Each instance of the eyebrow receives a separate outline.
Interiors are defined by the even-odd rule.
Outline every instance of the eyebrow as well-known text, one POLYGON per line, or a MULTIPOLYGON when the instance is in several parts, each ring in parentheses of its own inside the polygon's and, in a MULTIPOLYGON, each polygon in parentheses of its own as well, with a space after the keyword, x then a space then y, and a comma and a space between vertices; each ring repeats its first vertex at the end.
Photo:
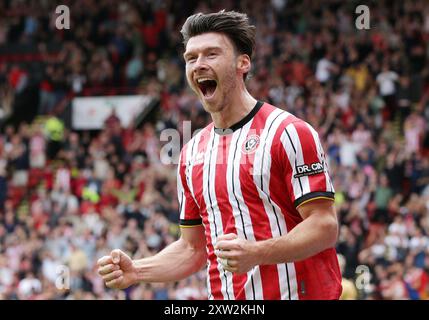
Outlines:
MULTIPOLYGON (((205 48, 201 51, 205 52, 214 50, 217 51, 222 51, 222 48, 218 46, 211 46, 206 48, 205 48)), ((195 51, 188 51, 183 54, 184 59, 186 60, 187 57, 195 53, 193 52, 195 51)))

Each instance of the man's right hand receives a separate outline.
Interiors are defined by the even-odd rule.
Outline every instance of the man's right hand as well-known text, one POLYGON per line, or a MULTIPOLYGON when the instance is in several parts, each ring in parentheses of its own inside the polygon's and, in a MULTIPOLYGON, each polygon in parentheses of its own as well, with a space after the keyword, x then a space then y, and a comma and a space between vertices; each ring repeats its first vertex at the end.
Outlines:
POLYGON ((132 260, 129 256, 119 249, 114 249, 110 255, 104 256, 97 261, 98 271, 99 274, 103 279, 107 287, 115 289, 124 289, 136 283, 137 276, 136 275, 136 270, 132 260))

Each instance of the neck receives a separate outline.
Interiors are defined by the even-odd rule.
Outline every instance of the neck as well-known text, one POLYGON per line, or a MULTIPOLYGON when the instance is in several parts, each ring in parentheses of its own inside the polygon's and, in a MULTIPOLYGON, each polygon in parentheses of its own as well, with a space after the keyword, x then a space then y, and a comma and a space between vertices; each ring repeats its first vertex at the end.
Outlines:
POLYGON ((231 94, 229 99, 225 102, 225 106, 220 111, 212 113, 211 114, 212 119, 216 128, 226 129, 238 122, 242 119, 256 106, 257 100, 251 96, 247 89, 243 89, 245 90, 240 90, 240 94, 231 94))

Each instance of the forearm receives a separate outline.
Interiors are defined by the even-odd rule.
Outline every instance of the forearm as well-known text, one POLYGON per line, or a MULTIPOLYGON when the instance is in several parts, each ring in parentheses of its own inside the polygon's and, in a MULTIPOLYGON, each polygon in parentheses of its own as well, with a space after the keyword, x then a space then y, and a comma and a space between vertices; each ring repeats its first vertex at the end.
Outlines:
POLYGON ((265 265, 283 263, 302 260, 314 255, 326 249, 334 246, 337 238, 338 226, 337 222, 334 217, 323 217, 318 214, 314 214, 300 223, 286 235, 280 237, 257 242, 255 243, 256 252, 259 262, 258 264, 265 265))
POLYGON ((154 256, 133 261, 136 269, 136 282, 164 282, 177 281, 185 278, 198 271, 205 265, 207 260, 206 255, 206 251, 204 246, 194 247, 182 239, 179 239, 154 256))

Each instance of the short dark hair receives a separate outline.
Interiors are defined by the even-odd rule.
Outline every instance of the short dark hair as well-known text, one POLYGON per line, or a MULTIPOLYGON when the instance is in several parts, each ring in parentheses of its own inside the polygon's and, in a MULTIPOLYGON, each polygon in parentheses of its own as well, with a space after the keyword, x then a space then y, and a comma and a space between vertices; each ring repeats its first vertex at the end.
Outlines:
MULTIPOLYGON (((183 37, 183 43, 185 48, 190 38, 204 33, 215 32, 225 34, 232 42, 236 51, 240 54, 247 54, 251 59, 255 45, 255 26, 250 24, 247 14, 241 13, 234 11, 228 11, 222 10, 216 13, 211 13, 207 14, 199 13, 189 16, 180 31, 183 37)), ((247 74, 245 74, 243 79, 246 79, 247 74)))

